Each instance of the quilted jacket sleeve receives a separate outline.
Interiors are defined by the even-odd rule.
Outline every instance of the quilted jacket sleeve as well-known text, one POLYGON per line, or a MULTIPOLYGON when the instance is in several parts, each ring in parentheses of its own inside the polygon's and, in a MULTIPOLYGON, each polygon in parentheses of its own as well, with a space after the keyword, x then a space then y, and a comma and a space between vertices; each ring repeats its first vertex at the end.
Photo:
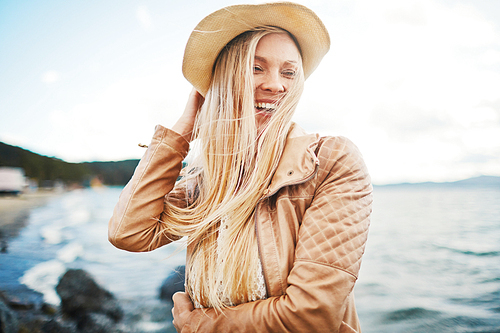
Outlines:
POLYGON ((108 225, 108 238, 113 245, 121 249, 137 252, 152 250, 170 242, 177 238, 163 233, 163 224, 160 220, 164 220, 163 212, 165 196, 169 193, 169 198, 182 202, 177 196, 182 196, 182 193, 173 191, 174 185, 182 167, 182 161, 186 157, 190 144, 176 132, 158 125, 148 149, 139 163, 131 179, 123 190, 108 225))
MULTIPOLYGON (((360 264, 366 241, 371 211, 372 193, 371 181, 364 163, 358 150, 351 142, 343 138, 329 138, 323 142, 318 153, 320 164, 318 172, 315 178, 316 190, 314 198, 303 218, 295 250, 295 260, 291 271, 287 279, 287 287, 284 295, 238 305, 218 314, 212 309, 195 309, 181 332, 357 332, 359 328, 350 326, 346 321, 347 316, 357 316, 347 309, 351 298, 351 293, 358 275, 360 264)), ((352 321, 357 323, 357 318, 352 321)))

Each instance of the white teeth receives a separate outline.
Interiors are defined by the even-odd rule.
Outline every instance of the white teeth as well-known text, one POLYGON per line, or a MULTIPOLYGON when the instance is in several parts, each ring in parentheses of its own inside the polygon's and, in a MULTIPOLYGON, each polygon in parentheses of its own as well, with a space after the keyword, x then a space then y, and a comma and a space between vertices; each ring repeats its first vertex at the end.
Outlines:
POLYGON ((269 103, 255 103, 255 107, 261 109, 267 109, 267 110, 271 109, 272 110, 276 108, 275 104, 269 103))

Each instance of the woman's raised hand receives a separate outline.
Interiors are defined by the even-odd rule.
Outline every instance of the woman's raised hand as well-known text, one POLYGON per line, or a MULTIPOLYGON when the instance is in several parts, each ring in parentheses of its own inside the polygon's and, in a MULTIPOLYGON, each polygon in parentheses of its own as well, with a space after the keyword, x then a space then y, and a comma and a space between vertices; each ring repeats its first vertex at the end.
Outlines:
POLYGON ((204 98, 194 87, 191 92, 185 109, 182 115, 177 122, 171 129, 176 132, 185 138, 189 143, 192 138, 192 133, 196 116, 200 109, 204 101, 204 98))

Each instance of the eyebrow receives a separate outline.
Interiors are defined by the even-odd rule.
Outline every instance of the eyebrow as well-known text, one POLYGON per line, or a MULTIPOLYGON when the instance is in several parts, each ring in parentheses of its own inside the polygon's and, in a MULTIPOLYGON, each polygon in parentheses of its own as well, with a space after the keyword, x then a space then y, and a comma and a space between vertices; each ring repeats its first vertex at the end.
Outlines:
MULTIPOLYGON (((255 56, 254 58, 259 61, 266 63, 268 63, 266 58, 258 56, 255 56)), ((297 65, 298 62, 296 61, 291 60, 287 60, 284 62, 292 65, 297 65)))

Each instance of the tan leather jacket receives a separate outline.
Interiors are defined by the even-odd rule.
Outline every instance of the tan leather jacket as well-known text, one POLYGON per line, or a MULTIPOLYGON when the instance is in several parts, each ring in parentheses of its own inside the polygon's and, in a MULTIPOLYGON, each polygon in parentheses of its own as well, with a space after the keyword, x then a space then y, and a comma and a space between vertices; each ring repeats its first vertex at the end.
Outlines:
MULTIPOLYGON (((294 126, 288 137, 280 163, 264 198, 256 206, 255 221, 259 249, 266 283, 268 298, 235 306, 221 314, 211 309, 195 309, 181 332, 360 332, 352 290, 357 279, 368 231, 372 197, 372 186, 365 165, 357 148, 347 139, 340 137, 320 137, 316 135, 306 135, 298 126, 294 126)), ((163 205, 166 194, 171 193, 189 147, 188 142, 171 130, 157 126, 151 143, 130 181, 124 189, 109 224, 109 239, 116 247, 131 251, 148 251, 168 243, 172 237, 162 234, 162 224, 157 220, 168 221, 168 216, 163 215, 163 205)))

